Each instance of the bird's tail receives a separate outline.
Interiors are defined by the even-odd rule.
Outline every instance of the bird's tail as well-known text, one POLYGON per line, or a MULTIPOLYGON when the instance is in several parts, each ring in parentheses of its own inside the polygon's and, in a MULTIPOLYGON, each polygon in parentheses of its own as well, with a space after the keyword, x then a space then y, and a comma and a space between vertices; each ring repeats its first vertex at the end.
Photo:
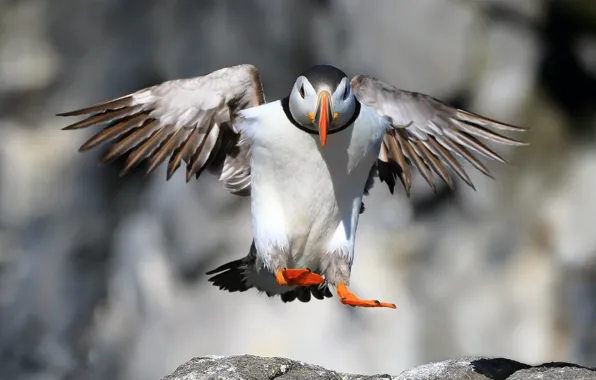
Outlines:
POLYGON ((290 302, 297 299, 303 302, 307 302, 311 300, 311 296, 320 299, 328 298, 332 296, 327 284, 308 286, 304 287, 282 286, 278 284, 273 274, 266 270, 256 271, 256 249, 253 241, 248 255, 243 258, 226 263, 205 273, 213 276, 207 279, 221 290, 232 292, 243 292, 254 287, 259 291, 265 293, 270 297, 280 295, 283 302, 290 302))
POLYGON ((207 280, 212 282, 214 286, 218 286, 220 290, 226 290, 230 292, 243 292, 249 289, 253 286, 247 282, 245 274, 248 268, 247 257, 237 260, 231 261, 207 272, 206 275, 214 275, 207 280))

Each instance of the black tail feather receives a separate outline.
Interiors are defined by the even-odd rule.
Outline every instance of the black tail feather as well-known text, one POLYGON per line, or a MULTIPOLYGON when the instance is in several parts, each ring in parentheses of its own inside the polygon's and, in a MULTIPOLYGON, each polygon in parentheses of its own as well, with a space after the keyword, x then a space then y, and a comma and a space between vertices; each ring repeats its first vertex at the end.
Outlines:
POLYGON ((241 259, 232 261, 222 265, 217 268, 210 271, 206 272, 207 275, 216 274, 208 279, 208 281, 212 282, 214 286, 218 286, 220 290, 226 290, 230 292, 234 292, 238 291, 243 292, 251 288, 253 286, 248 285, 245 280, 243 272, 246 266, 245 259, 241 259))
POLYGON ((226 263, 222 265, 205 273, 207 275, 209 275, 224 271, 225 270, 233 269, 242 266, 244 258, 242 259, 236 260, 226 263))

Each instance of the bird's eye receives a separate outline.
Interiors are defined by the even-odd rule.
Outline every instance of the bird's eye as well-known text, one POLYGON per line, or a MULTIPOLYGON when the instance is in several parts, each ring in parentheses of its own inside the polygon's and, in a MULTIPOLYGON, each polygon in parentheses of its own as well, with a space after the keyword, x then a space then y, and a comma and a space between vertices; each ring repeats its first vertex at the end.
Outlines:
POLYGON ((302 84, 299 89, 299 92, 300 96, 304 99, 305 97, 304 88, 302 84))
POLYGON ((350 92, 350 88, 347 84, 344 90, 343 96, 343 100, 346 100, 347 99, 350 92))

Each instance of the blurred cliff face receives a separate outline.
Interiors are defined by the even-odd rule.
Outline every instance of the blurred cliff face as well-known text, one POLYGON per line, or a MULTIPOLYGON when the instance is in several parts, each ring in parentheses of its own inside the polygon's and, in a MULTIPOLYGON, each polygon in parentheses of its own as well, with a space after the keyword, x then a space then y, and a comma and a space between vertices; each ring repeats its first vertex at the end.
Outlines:
POLYGON ((596 82, 596 10, 592 1, 376 1, 374 6, 355 0, 302 1, 217 1, 7 0, 0 2, 0 362, 1 379, 157 379, 194 355, 243 353, 290 357, 352 373, 396 372, 413 365, 460 355, 497 355, 528 362, 566 360, 596 366, 596 297, 594 216, 596 212, 596 153, 593 147, 596 82), (441 187, 436 195, 417 177, 410 200, 401 192, 393 196, 377 184, 366 202, 367 208, 361 219, 352 284, 356 293, 397 303, 398 311, 353 310, 334 300, 289 305, 253 292, 229 295, 209 286, 203 273, 208 268, 247 253, 251 241, 248 201, 228 195, 212 176, 186 184, 181 174, 166 182, 164 169, 147 178, 137 172, 119 179, 120 163, 98 166, 99 151, 79 155, 77 148, 89 135, 59 131, 66 123, 53 114, 115 97, 165 80, 201 75, 221 67, 241 63, 254 63, 261 71, 268 101, 282 97, 305 66, 328 62, 351 74, 372 74, 403 88, 426 93, 490 117, 531 127, 530 147, 502 152, 513 165, 489 165, 497 181, 474 175, 477 193, 462 186, 451 192, 441 187))

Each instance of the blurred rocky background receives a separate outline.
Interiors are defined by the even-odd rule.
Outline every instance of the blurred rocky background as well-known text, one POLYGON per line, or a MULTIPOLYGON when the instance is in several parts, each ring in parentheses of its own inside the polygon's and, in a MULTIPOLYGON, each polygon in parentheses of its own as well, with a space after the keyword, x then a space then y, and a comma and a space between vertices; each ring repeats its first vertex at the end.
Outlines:
POLYGON ((432 361, 461 356, 501 356, 532 364, 558 359, 596 367, 596 2, 592 0, 374 0, 229 0, 0 0, 0 379, 86 380, 103 379, 126 380, 158 379, 194 356, 246 354, 289 357, 344 372, 393 373, 432 361), (351 75, 366 72, 405 89, 423 92, 492 118, 533 128, 523 137, 531 146, 500 151, 512 165, 489 164, 496 182, 470 170, 478 191, 459 186, 452 192, 441 186, 435 195, 421 178, 416 178, 411 199, 399 190, 394 196, 377 183, 361 218, 352 285, 358 295, 397 303, 397 310, 352 309, 332 300, 285 304, 252 291, 243 294, 222 292, 207 283, 204 271, 247 253, 251 241, 248 200, 228 195, 212 175, 186 184, 181 170, 167 183, 164 168, 146 178, 139 172, 118 178, 120 163, 98 166, 101 149, 82 155, 76 149, 93 131, 62 132, 67 121, 53 115, 112 98, 170 79, 195 76, 242 62, 260 67, 268 101, 284 96, 301 70, 314 63, 333 63, 351 75))

